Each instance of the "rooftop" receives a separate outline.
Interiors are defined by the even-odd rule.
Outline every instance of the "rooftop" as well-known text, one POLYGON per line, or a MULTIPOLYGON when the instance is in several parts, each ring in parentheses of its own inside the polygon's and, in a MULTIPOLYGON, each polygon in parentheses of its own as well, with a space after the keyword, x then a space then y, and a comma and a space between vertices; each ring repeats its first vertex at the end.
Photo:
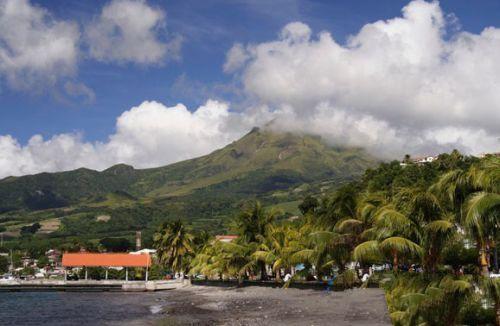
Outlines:
POLYGON ((236 239, 239 237, 236 235, 216 235, 215 239, 219 241, 226 242, 231 242, 231 241, 236 239))
POLYGON ((62 265, 66 267, 147 267, 151 266, 151 259, 149 254, 140 254, 118 253, 64 253, 62 259, 62 265))

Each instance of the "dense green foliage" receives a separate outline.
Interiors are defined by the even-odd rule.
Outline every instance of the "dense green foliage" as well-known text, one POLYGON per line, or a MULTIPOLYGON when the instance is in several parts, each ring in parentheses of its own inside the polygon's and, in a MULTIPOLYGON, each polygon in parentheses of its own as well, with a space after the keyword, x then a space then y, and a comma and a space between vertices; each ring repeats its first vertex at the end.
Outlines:
POLYGON ((490 271, 498 272, 497 250, 500 222, 500 159, 495 157, 481 159, 466 157, 455 151, 450 154, 443 154, 433 163, 419 164, 382 163, 378 168, 368 170, 360 181, 345 185, 332 194, 315 201, 306 196, 300 207, 304 214, 303 218, 279 219, 275 211, 266 210, 258 203, 252 204, 235 217, 232 229, 239 237, 231 242, 212 241, 210 245, 198 248, 194 257, 190 251, 191 274, 202 274, 207 277, 244 279, 258 277, 264 279, 270 276, 281 283, 283 276, 302 266, 292 279, 320 279, 336 277, 336 284, 345 288, 361 283, 351 265, 365 273, 372 264, 385 266, 385 271, 374 275, 369 283, 377 280, 387 290, 387 301, 393 322, 398 325, 457 325, 467 322, 475 325, 500 323, 500 280, 488 278, 490 271))
POLYGON ((38 222, 31 225, 21 227, 20 232, 21 235, 31 235, 36 233, 41 227, 40 222, 39 224, 38 222))
POLYGON ((8 258, 4 256, 0 256, 0 274, 3 274, 7 272, 9 268, 10 263, 9 262, 8 258))
POLYGON ((125 252, 129 251, 132 247, 131 243, 128 239, 124 238, 113 238, 107 237, 100 240, 99 243, 106 251, 111 252, 125 252))
POLYGON ((153 237, 154 245, 157 250, 157 254, 159 262, 170 267, 175 272, 186 272, 189 263, 188 259, 194 251, 194 238, 192 234, 188 232, 185 226, 179 221, 165 223, 153 237))

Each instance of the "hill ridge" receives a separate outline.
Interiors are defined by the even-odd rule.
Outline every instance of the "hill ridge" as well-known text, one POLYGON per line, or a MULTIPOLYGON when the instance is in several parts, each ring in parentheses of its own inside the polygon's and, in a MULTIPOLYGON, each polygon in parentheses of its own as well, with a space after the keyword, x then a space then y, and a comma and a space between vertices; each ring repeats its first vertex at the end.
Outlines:
POLYGON ((22 209, 34 210, 75 205, 117 191, 123 191, 137 198, 157 198, 185 196, 204 189, 231 189, 237 193, 256 192, 244 187, 255 187, 265 192, 282 189, 296 185, 331 178, 350 179, 360 174, 368 167, 374 165, 377 160, 359 148, 344 148, 331 146, 322 141, 321 137, 288 133, 278 133, 255 127, 241 138, 206 155, 160 167, 137 169, 130 165, 121 163, 100 171, 83 168, 68 171, 52 173, 43 173, 18 177, 10 177, 0 180, 0 212, 22 209))

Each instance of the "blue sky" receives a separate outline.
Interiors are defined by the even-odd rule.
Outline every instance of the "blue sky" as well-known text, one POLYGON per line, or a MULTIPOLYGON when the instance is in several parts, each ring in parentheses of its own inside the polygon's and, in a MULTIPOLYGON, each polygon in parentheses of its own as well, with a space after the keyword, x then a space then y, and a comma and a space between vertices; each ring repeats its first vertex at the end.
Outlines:
MULTIPOLYGON (((195 95, 196 89, 181 90, 173 87, 180 78, 209 88, 212 84, 229 83, 232 77, 224 73, 222 69, 226 53, 234 42, 257 43, 274 39, 282 27, 289 22, 300 21, 307 23, 314 31, 329 30, 337 41, 344 42, 347 36, 356 32, 366 23, 398 16, 406 1, 224 1, 209 1, 183 0, 179 1, 148 1, 150 5, 161 8, 166 12, 167 34, 180 34, 183 38, 181 60, 146 66, 133 63, 117 64, 96 62, 92 60, 84 60, 79 64, 77 80, 81 81, 95 92, 96 97, 94 103, 86 103, 82 98, 62 101, 47 93, 39 94, 14 90, 2 84, 0 96, 0 134, 10 134, 24 144, 34 133, 49 137, 54 134, 72 132, 83 132, 86 140, 104 140, 113 130, 117 116, 122 112, 146 100, 155 100, 171 105, 181 102, 192 108, 205 101, 204 94, 195 95)), ((488 26, 498 24, 500 1, 482 1, 454 0, 439 2, 445 12, 456 14, 465 30, 477 32, 488 26)), ((85 26, 100 10, 106 1, 49 0, 31 2, 47 9, 56 17, 66 20, 74 20, 85 26)), ((227 94, 227 100, 231 100, 232 94, 227 94)))
MULTIPOLYGON (((373 109, 368 104, 352 104, 331 94, 313 103, 305 96, 297 98, 294 94, 281 96, 288 86, 270 95, 253 82, 259 64, 264 67, 264 58, 252 52, 257 46, 286 39, 280 36, 283 28, 292 22, 300 22, 310 30, 307 35, 308 46, 318 41, 320 32, 327 31, 336 43, 345 47, 350 36, 357 35, 363 27, 375 22, 402 17, 402 9, 410 2, 395 0, 363 1, 261 0, 207 1, 185 0, 173 1, 145 0, 123 0, 127 5, 140 4, 140 8, 159 15, 152 28, 148 30, 152 53, 159 45, 169 49, 151 59, 144 59, 143 54, 119 54, 120 49, 98 48, 99 54, 93 54, 91 48, 103 40, 102 35, 88 42, 87 31, 100 31, 105 28, 104 15, 105 8, 121 1, 39 0, 19 0, 30 12, 30 19, 42 15, 43 30, 32 38, 52 37, 50 25, 63 22, 69 25, 64 27, 75 40, 68 56, 54 60, 66 60, 60 69, 57 63, 41 72, 30 66, 22 70, 3 63, 0 55, 0 137, 10 136, 9 151, 30 157, 26 167, 49 158, 32 158, 34 149, 26 147, 29 139, 40 134, 45 142, 58 135, 77 135, 77 142, 97 148, 99 143, 107 143, 117 132, 117 118, 133 107, 140 106, 145 101, 156 101, 166 108, 181 103, 192 113, 209 99, 227 103, 229 111, 247 111, 263 105, 269 111, 284 110, 288 106, 318 105, 325 101, 346 111, 352 106, 370 117, 354 116, 354 121, 372 117, 395 128, 394 134, 401 135, 431 125, 417 117, 414 124, 401 125, 403 117, 380 108, 373 109), (241 44, 246 60, 237 71, 223 71, 228 52, 236 43, 241 44)), ((499 26, 500 1, 492 0, 471 1, 465 0, 449 0, 432 7, 446 22, 437 28, 441 43, 459 47, 454 39, 466 38, 466 33, 479 35, 487 26, 499 26)), ((449 125, 432 125, 414 151, 439 151, 455 146, 474 151, 470 144, 461 143, 464 133, 457 133, 454 129, 483 132, 492 139, 490 149, 496 146, 494 130, 496 126, 491 124, 464 125, 459 112, 465 103, 456 104, 457 122, 449 125), (423 145, 430 133, 437 139, 435 147, 423 145)), ((39 171, 31 168, 11 168, 12 159, 6 159, 3 175, 39 171)), ((0 31, 0 53, 4 50, 11 55, 16 51, 6 46, 9 30, 0 31)), ((41 170, 60 170, 74 167, 65 163, 56 162, 41 170)), ((5 12, 0 24, 8 24, 14 32, 16 28, 5 12)), ((247 115, 242 130, 260 119, 247 115)), ((164 163, 204 153, 200 151, 191 154, 185 153, 164 163)), ((217 142, 217 146, 240 135, 241 130, 217 142)), ((163 163, 161 159, 149 164, 132 160, 128 163, 146 166, 163 163)), ((11 0, 0 0, 0 15, 2 7, 15 3, 11 0)), ((132 48, 140 49, 144 45, 129 43, 132 48)), ((89 164, 99 169, 104 164, 89 164)), ((418 7, 424 1, 416 1, 414 7, 418 7)), ((377 145, 384 146, 378 135, 377 145)), ((359 44, 368 44, 364 37, 359 44)), ((388 106, 400 100, 392 99, 388 106)), ((446 56, 453 51, 444 50, 446 56)), ((321 58, 329 57, 326 51, 321 58)), ((138 12, 130 17, 140 17, 138 12)), ((164 142, 176 142, 172 138, 164 142)), ((297 109, 299 115, 305 110, 297 109)), ((218 129, 231 128, 226 125, 218 129)), ((428 9, 416 8, 423 12, 428 9)), ((42 142, 40 148, 48 144, 42 142)), ((2 159, 0 152, 0 171, 2 159)))

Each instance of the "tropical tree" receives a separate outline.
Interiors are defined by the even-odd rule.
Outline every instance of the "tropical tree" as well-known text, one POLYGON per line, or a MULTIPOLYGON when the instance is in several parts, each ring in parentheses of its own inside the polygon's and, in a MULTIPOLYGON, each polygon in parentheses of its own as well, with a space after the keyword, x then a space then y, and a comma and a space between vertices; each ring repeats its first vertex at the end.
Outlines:
POLYGON ((252 255, 256 249, 256 243, 252 243, 248 244, 240 241, 229 242, 213 241, 209 245, 204 247, 191 261, 191 273, 200 273, 204 275, 213 277, 217 276, 221 279, 228 278, 237 278, 240 285, 245 277, 253 274, 256 267, 256 262, 252 255))
MULTIPOLYGON (((259 201, 255 201, 248 206, 237 216, 233 222, 234 227, 238 233, 240 243, 245 243, 249 244, 251 243, 260 244, 266 237, 270 227, 276 219, 276 215, 280 214, 278 210, 266 210, 259 201)), ((258 265, 260 271, 261 279, 263 280, 267 279, 266 267, 265 262, 259 260, 258 265)))
POLYGON ((177 219, 177 221, 164 223, 157 232, 153 236, 154 247, 156 248, 159 261, 164 264, 175 272, 186 272, 189 265, 189 259, 194 253, 194 236, 189 232, 181 221, 177 219))
POLYGON ((319 206, 319 202, 317 198, 310 195, 307 195, 302 202, 298 207, 302 214, 305 215, 309 213, 314 213, 315 211, 319 206))
POLYGON ((496 239, 500 228, 500 194, 483 192, 479 192, 472 195, 467 204, 467 213, 465 219, 465 225, 471 232, 474 235, 479 246, 479 261, 482 274, 487 276, 489 273, 489 257, 488 252, 491 247, 492 242, 496 239))
POLYGON ((390 288, 388 299, 390 305, 392 309, 391 318, 395 325, 457 325, 459 322, 460 312, 465 306, 473 293, 473 288, 469 280, 463 278, 459 279, 448 276, 441 278, 431 280, 430 282, 419 276, 415 277, 402 277, 400 276, 390 288))
POLYGON ((333 226, 339 221, 347 217, 355 216, 356 212, 357 204, 357 197, 359 190, 356 186, 349 184, 338 189, 329 200, 326 200, 321 203, 322 208, 319 209, 319 216, 322 223, 326 226, 333 226))
POLYGON ((203 274, 206 278, 211 277, 218 275, 222 275, 222 271, 217 269, 217 267, 214 263, 215 259, 214 258, 217 254, 217 250, 215 245, 202 248, 190 262, 190 275, 203 274))
POLYGON ((315 267, 318 279, 322 279, 323 275, 328 275, 335 265, 339 267, 339 272, 342 273, 345 271, 347 263, 350 261, 351 253, 346 235, 344 235, 334 231, 315 231, 306 236, 307 248, 299 250, 293 255, 292 260, 298 263, 298 262, 307 263, 315 267))
POLYGON ((444 174, 435 185, 433 185, 432 190, 444 194, 447 201, 457 217, 457 220, 461 221, 463 225, 474 239, 479 250, 478 262, 483 275, 489 274, 489 257, 488 252, 491 247, 496 247, 495 241, 498 235, 500 210, 499 211, 500 173, 500 160, 492 158, 481 161, 473 165, 466 170, 462 169, 454 170, 444 174))
POLYGON ((401 257, 421 256, 423 251, 421 246, 405 236, 413 232, 413 223, 408 217, 397 211, 393 206, 389 205, 379 209, 374 219, 374 229, 371 231, 375 239, 366 241, 360 244, 354 249, 353 258, 359 261, 363 261, 381 255, 392 257, 393 270, 397 272, 401 257))
POLYGON ((278 210, 266 210, 259 201, 256 201, 251 203, 234 219, 233 224, 241 239, 248 243, 253 242, 258 242, 258 237, 265 237, 267 231, 270 226, 275 220, 278 214, 278 210))
POLYGON ((500 325, 500 280, 499 278, 495 278, 483 277, 481 280, 481 285, 486 294, 493 300, 496 318, 496 326, 500 325))
POLYGON ((266 237, 262 239, 261 243, 258 248, 252 255, 255 260, 272 266, 272 269, 275 273, 277 282, 281 280, 281 269, 285 269, 288 273, 293 265, 294 266, 297 262, 294 258, 295 253, 300 250, 301 246, 300 240, 301 236, 299 231, 293 227, 285 224, 277 226, 271 225, 266 237))
POLYGON ((241 284, 244 278, 252 273, 256 266, 256 262, 252 257, 257 245, 253 243, 248 244, 244 243, 232 242, 227 243, 223 242, 219 242, 219 245, 217 254, 214 258, 214 267, 221 271, 221 275, 226 275, 230 277, 235 277, 238 279, 238 283, 241 284))
POLYGON ((455 233, 456 229, 453 215, 446 212, 442 206, 438 196, 425 189, 415 189, 404 191, 403 194, 409 195, 406 200, 405 209, 408 213, 408 217, 412 223, 412 237, 418 241, 423 248, 423 264, 425 271, 432 273, 437 272, 437 266, 441 259, 443 249, 448 241, 455 233))

